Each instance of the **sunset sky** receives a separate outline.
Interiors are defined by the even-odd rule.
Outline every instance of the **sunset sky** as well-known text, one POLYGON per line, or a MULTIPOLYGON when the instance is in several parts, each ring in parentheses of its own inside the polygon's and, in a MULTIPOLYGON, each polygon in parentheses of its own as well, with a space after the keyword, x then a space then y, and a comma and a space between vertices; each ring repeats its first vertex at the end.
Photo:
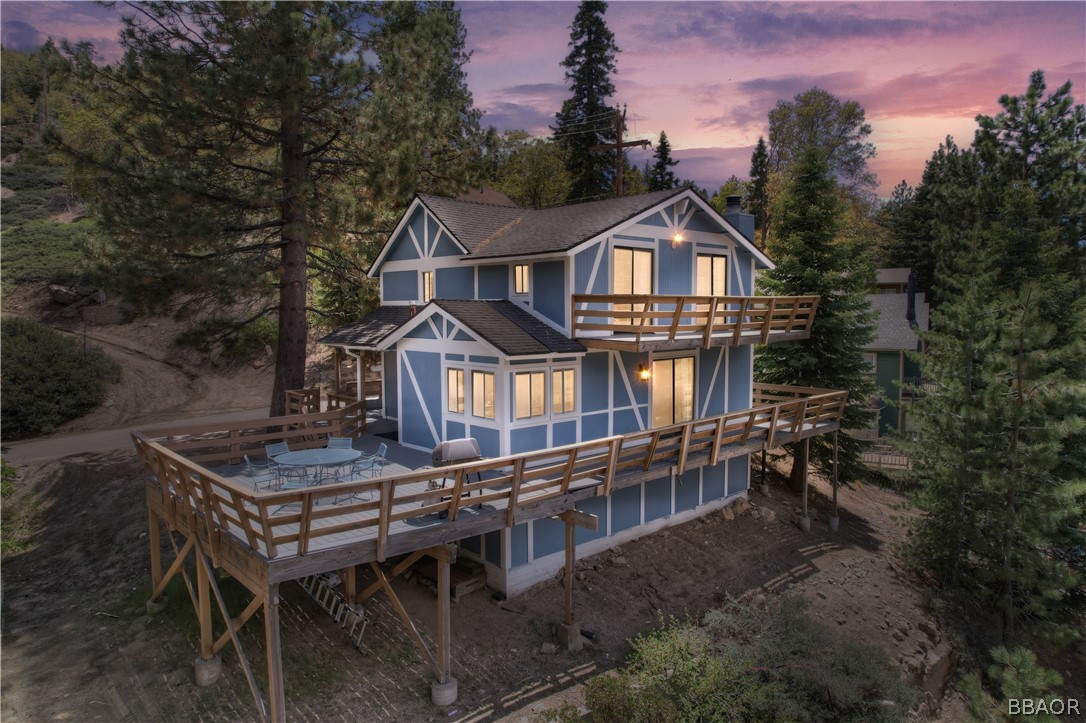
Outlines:
MULTIPOLYGON (((971 141, 977 113, 995 114, 1002 93, 1022 94, 1032 69, 1044 69, 1051 89, 1070 79, 1077 102, 1086 98, 1086 2, 801 3, 715 3, 612 2, 605 18, 620 48, 614 102, 627 104, 631 135, 652 140, 665 129, 680 163, 675 172, 713 191, 732 174, 747 177, 753 144, 768 131, 767 113, 777 102, 817 85, 844 100, 856 100, 865 108, 879 154, 870 164, 879 177, 881 196, 902 180, 916 184, 928 157, 948 134, 964 145, 971 141)), ((568 51, 569 27, 578 7, 572 2, 460 2, 472 57, 466 71, 476 105, 485 111, 484 121, 500 129, 523 128, 543 136, 568 92, 560 62, 568 51)), ((3 1, 0 5, 3 45, 28 50, 50 37, 92 41, 107 60, 119 54, 116 35, 123 4, 112 10, 85 3, 3 1)))

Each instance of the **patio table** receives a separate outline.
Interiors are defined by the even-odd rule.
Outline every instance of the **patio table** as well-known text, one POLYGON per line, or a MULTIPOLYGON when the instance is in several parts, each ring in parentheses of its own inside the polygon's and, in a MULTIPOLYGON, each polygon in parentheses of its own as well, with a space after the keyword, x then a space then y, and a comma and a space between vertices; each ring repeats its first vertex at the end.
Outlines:
MULTIPOLYGON (((325 470, 330 468, 334 469, 357 460, 362 454, 359 450, 332 448, 318 448, 288 452, 274 457, 275 462, 283 467, 306 468, 315 468, 316 472, 312 478, 312 484, 321 484, 325 476, 325 470)), ((291 485, 288 481, 285 486, 291 485)))

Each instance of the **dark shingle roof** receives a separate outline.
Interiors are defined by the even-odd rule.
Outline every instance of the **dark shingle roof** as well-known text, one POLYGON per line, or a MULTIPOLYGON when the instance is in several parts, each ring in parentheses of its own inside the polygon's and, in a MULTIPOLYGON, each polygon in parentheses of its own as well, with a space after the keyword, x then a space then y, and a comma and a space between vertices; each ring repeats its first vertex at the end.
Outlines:
MULTIPOLYGON (((872 309, 880 312, 876 329, 876 339, 865 348, 874 350, 898 350, 915 351, 918 347, 918 337, 916 331, 910 325, 906 317, 908 293, 894 293, 892 294, 871 294, 866 297, 872 309)), ((928 326, 929 308, 922 294, 917 294, 915 301, 916 320, 920 330, 926 330, 928 326)))
POLYGON ((547 253, 567 250, 633 217, 671 197, 681 194, 685 189, 675 189, 619 198, 539 210, 495 205, 420 194, 419 198, 469 252, 473 259, 547 253))
POLYGON ((340 328, 318 340, 321 343, 334 346, 344 346, 369 348, 374 347, 396 329, 403 325, 410 317, 410 309, 406 306, 382 306, 372 311, 360 320, 340 328))
POLYGON ((578 353, 586 351, 582 345, 544 323, 519 306, 507 300, 491 301, 467 300, 433 300, 435 304, 461 322, 478 336, 488 342, 507 356, 518 356, 563 353, 578 353))

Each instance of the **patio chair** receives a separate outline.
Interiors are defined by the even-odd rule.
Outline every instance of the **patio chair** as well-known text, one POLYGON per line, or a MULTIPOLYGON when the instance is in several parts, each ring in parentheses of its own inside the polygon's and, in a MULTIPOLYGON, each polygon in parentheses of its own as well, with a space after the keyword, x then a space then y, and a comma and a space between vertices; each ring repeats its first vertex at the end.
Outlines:
MULTIPOLYGON (((336 472, 336 482, 353 481, 360 479, 381 476, 386 459, 387 449, 387 444, 381 442, 376 453, 362 456, 349 465, 345 465, 336 472)), ((366 499, 372 499, 370 493, 361 493, 349 496, 353 499, 364 494, 366 499)))
POLYGON ((353 440, 349 438, 334 437, 329 436, 327 440, 327 447, 330 449, 353 449, 353 440))
POLYGON ((280 465, 275 461, 274 457, 290 452, 288 444, 283 442, 265 445, 265 451, 267 455, 268 464, 274 468, 279 478, 279 489, 293 489, 308 486, 310 482, 305 469, 296 467, 285 467, 280 465))
POLYGON ((248 455, 244 455, 244 459, 249 473, 254 483, 254 487, 256 491, 267 490, 275 490, 279 488, 280 482, 279 468, 270 459, 265 463, 253 462, 248 455))

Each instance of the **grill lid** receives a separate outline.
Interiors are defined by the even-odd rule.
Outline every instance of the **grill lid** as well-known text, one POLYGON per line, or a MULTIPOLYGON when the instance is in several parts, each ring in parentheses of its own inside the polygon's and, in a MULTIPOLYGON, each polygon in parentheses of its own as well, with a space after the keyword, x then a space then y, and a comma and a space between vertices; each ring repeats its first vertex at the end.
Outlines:
POLYGON ((432 465, 442 466, 463 461, 477 460, 482 457, 480 448, 475 438, 463 438, 440 442, 432 450, 432 465))

